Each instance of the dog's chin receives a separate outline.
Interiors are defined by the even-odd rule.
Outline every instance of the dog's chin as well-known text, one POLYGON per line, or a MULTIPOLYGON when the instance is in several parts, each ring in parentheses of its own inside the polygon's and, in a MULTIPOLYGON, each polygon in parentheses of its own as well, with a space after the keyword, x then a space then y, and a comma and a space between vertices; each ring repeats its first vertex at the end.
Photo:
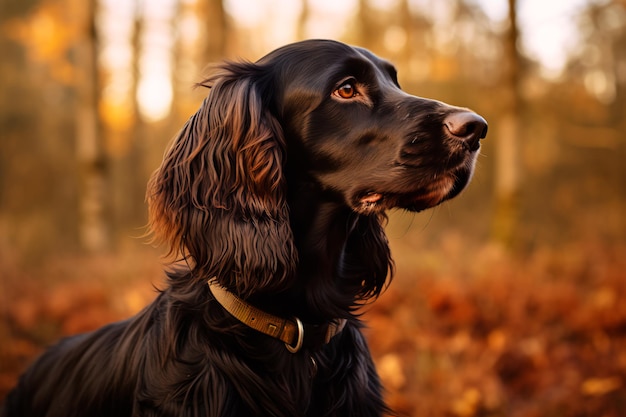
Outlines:
POLYGON ((415 189, 404 193, 371 191, 360 195, 354 200, 352 205, 355 212, 362 214, 378 214, 390 209, 398 208, 413 212, 420 212, 434 207, 457 196, 464 190, 471 180, 473 169, 463 169, 446 175, 426 186, 415 189))

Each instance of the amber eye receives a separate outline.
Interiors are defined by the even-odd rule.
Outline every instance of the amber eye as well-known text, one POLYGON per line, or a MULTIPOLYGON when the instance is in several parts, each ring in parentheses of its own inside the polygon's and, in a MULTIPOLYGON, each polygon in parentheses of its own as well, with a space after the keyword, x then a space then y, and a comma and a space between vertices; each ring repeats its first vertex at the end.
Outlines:
POLYGON ((335 89, 335 94, 341 98, 345 99, 349 99, 354 97, 358 94, 353 81, 349 81, 342 84, 336 91, 335 89))

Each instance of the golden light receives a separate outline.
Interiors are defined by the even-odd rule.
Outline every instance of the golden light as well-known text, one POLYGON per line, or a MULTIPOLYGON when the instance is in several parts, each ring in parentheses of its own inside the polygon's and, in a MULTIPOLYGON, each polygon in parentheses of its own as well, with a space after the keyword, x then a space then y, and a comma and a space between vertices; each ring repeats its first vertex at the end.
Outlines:
POLYGON ((139 109, 144 116, 150 121, 158 121, 168 116, 170 109, 173 97, 171 81, 169 74, 164 72, 148 73, 141 78, 138 86, 137 97, 139 109))

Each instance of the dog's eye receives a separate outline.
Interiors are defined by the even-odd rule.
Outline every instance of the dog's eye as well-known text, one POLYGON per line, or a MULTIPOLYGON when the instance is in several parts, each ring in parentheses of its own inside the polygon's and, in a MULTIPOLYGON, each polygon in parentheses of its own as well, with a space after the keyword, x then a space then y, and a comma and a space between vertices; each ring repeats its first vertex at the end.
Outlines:
POLYGON ((347 81, 342 84, 334 91, 334 95, 335 95, 343 99, 349 99, 353 98, 359 94, 355 86, 354 81, 347 81))

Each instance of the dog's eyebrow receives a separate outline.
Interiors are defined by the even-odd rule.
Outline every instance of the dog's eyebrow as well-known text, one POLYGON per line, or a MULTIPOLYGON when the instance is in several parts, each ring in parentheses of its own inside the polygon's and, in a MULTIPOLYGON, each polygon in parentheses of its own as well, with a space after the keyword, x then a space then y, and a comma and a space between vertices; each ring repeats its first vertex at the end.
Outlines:
POLYGON ((384 75, 388 75, 393 82, 396 86, 400 87, 397 76, 397 71, 394 65, 388 61, 380 58, 369 51, 365 49, 361 48, 355 48, 361 55, 365 60, 381 71, 384 75))
POLYGON ((375 65, 369 59, 365 59, 362 57, 352 57, 347 59, 342 66, 341 71, 343 73, 348 73, 360 79, 374 76, 374 69, 375 65))

